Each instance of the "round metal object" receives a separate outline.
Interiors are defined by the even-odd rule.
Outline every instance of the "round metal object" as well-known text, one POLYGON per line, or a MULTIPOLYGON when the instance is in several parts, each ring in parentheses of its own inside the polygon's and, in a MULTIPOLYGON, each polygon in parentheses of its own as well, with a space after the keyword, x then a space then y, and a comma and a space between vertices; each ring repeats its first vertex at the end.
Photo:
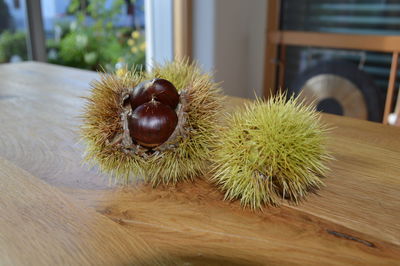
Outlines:
POLYGON ((319 74, 307 80, 301 90, 299 97, 301 99, 307 104, 314 106, 320 111, 342 115, 362 119, 368 119, 368 108, 361 90, 357 86, 347 79, 337 75, 331 74, 319 74))

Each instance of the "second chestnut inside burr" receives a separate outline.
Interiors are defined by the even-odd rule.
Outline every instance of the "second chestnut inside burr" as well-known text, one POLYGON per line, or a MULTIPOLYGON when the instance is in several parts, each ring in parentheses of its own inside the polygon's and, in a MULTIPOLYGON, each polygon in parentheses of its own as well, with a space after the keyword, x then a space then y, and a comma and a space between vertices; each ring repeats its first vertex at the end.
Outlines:
POLYGON ((175 109, 179 102, 179 95, 174 85, 166 79, 154 79, 153 80, 145 81, 136 86, 130 96, 129 99, 132 109, 132 113, 128 117, 128 126, 130 135, 133 141, 145 147, 150 148, 156 147, 168 140, 168 139, 174 131, 178 123, 178 118, 175 109))

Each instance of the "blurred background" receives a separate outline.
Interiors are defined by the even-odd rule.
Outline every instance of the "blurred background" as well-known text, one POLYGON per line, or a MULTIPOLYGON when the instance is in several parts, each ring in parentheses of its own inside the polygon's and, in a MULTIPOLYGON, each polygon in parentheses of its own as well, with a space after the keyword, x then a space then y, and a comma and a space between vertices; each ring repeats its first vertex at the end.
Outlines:
POLYGON ((34 60, 91 70, 114 71, 127 66, 147 70, 156 62, 161 62, 179 57, 186 57, 198 62, 204 71, 215 72, 215 80, 221 83, 227 95, 251 98, 258 96, 268 97, 281 90, 299 96, 310 104, 314 104, 319 111, 379 122, 394 123, 396 113, 400 113, 398 91, 397 70, 398 48, 400 51, 400 2, 396 0, 253 0, 249 1, 235 0, 0 0, 0 63, 34 60))
POLYGON ((143 66, 145 62, 144 13, 144 0, 133 1, 129 0, 46 0, 36 1, 14 0, 0 0, 0 63, 9 62, 17 62, 30 59, 35 59, 52 63, 85 69, 96 70, 102 67, 107 71, 113 71, 119 66, 126 64, 130 66, 134 65, 143 66), (38 41, 45 47, 34 47, 38 41), (33 30, 33 36, 29 36, 29 29, 33 30))

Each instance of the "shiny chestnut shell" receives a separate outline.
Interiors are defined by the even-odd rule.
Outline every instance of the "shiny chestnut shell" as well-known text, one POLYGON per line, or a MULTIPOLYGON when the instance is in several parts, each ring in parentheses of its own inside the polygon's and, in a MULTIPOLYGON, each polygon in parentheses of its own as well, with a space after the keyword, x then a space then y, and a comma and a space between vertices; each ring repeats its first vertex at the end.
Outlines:
POLYGON ((134 110, 141 105, 154 99, 161 103, 169 106, 173 109, 175 109, 179 102, 179 95, 175 87, 172 83, 167 80, 158 78, 151 80, 145 81, 141 83, 134 88, 132 93, 130 96, 130 102, 132 110, 134 110))
POLYGON ((154 100, 139 106, 133 111, 132 115, 128 116, 128 125, 131 138, 139 144, 146 147, 156 147, 168 140, 177 125, 178 119, 177 115, 173 109, 169 106, 154 100))

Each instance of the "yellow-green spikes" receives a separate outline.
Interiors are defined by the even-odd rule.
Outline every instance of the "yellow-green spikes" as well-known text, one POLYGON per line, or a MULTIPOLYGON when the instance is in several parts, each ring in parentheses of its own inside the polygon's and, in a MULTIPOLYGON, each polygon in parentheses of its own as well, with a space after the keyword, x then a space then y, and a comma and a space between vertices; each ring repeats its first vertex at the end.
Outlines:
POLYGON ((326 139, 325 135, 326 127, 321 124, 318 114, 310 107, 305 106, 293 97, 287 101, 285 95, 279 95, 266 102, 259 100, 247 105, 245 109, 238 111, 227 118, 226 125, 218 133, 218 142, 215 148, 213 174, 211 178, 225 193, 225 199, 229 200, 240 199, 241 203, 254 209, 260 208, 264 205, 279 205, 284 198, 298 202, 311 189, 317 188, 322 184, 320 177, 324 175, 327 168, 324 164, 326 160, 330 158, 325 148, 326 139))

